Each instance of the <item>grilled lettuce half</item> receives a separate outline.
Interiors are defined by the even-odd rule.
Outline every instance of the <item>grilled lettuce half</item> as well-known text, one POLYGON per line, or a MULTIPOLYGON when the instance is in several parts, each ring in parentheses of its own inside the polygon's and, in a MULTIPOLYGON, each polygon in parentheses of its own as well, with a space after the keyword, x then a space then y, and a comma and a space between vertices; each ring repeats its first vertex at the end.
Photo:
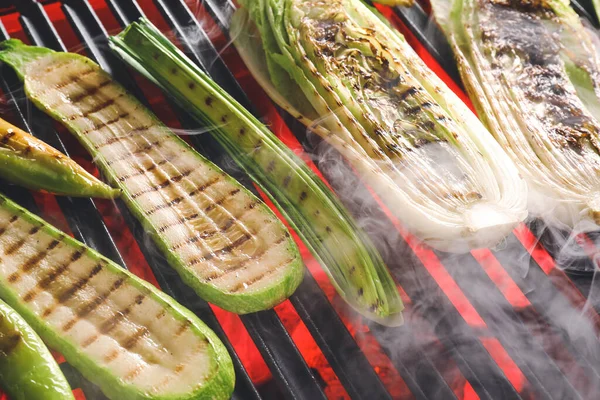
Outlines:
MULTIPOLYGON (((531 187, 530 210, 554 225, 572 227, 583 221, 600 222, 600 120, 599 74, 597 55, 590 37, 567 0, 512 1, 496 0, 432 0, 435 19, 443 29, 455 54, 464 84, 482 119, 501 145, 515 162, 531 187)), ((592 227, 596 224, 580 224, 580 228, 592 227)))
POLYGON ((232 19, 232 36, 239 52, 257 80, 276 103, 290 112, 344 155, 347 159, 390 209, 409 229, 428 244, 441 250, 461 252, 478 247, 488 247, 496 244, 526 217, 527 188, 513 163, 477 118, 460 100, 421 60, 399 32, 391 28, 382 16, 359 0, 310 1, 306 0, 244 0, 232 19))

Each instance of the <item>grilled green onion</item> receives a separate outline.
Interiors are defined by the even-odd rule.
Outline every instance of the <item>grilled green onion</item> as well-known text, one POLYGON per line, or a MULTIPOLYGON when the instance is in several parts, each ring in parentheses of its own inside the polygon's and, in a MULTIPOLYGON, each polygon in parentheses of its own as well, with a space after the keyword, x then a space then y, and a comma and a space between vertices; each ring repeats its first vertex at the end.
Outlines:
POLYGON ((397 324, 401 322, 402 303, 394 282, 376 249, 338 200, 308 166, 271 132, 197 67, 166 38, 145 19, 132 24, 121 34, 111 39, 111 46, 128 62, 168 92, 186 109, 211 128, 210 132, 232 157, 266 193, 295 229, 321 264, 341 296, 362 314, 386 324, 397 324))
POLYGON ((515 162, 532 189, 530 209, 550 222, 560 226, 574 227, 584 218, 600 222, 600 74, 598 58, 591 39, 567 0, 522 1, 478 0, 433 1, 435 17, 445 32, 454 51, 465 86, 482 119, 515 162))
POLYGON ((73 394, 67 381, 53 357, 42 341, 32 328, 25 322, 21 316, 4 302, 0 301, 0 389, 9 395, 11 400, 30 400, 34 399, 55 400, 74 400, 73 394))
POLYGON ((240 2, 244 6, 233 15, 231 34, 238 50, 255 77, 275 102, 291 112, 341 152, 383 200, 391 211, 420 238, 432 246, 447 251, 465 251, 471 248, 495 245, 526 216, 526 186, 514 165, 491 135, 460 100, 419 58, 400 33, 392 29, 377 12, 359 0, 257 0, 240 2))
MULTIPOLYGON (((231 360, 225 348, 213 332, 194 315, 150 284, 142 280, 0 195, 0 252, 3 256, 0 265, 0 297, 19 313, 50 347, 61 352, 69 363, 80 371, 90 381, 97 384, 108 397, 115 400, 151 400, 228 399, 234 388, 234 374, 231 360)), ((28 397, 28 399, 54 399, 49 395, 28 397)))
POLYGON ((3 42, 0 59, 13 67, 24 81, 26 94, 36 105, 66 126, 88 150, 107 179, 122 190, 124 202, 151 235, 170 263, 187 283, 203 298, 225 309, 242 314, 271 308, 291 295, 303 278, 303 264, 297 247, 287 229, 269 208, 243 186, 195 151, 166 127, 148 110, 128 93, 94 62, 77 54, 55 52, 45 48, 27 46, 16 40, 3 42))
POLYGON ((118 189, 114 189, 103 183, 65 155, 38 139, 5 121, 0 118, 0 177, 15 184, 34 190, 44 190, 56 194, 81 197, 115 198, 121 193, 118 189))

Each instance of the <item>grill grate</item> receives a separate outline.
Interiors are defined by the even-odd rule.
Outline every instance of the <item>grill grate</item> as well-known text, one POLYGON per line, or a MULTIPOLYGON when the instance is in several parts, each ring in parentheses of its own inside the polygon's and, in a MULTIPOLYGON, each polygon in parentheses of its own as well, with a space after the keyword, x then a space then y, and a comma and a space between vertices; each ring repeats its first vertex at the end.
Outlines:
MULTIPOLYGON (((308 136, 301 124, 279 109, 274 114, 285 123, 280 129, 289 130, 307 152, 326 150, 333 157, 315 164, 338 193, 347 194, 349 185, 358 196, 343 196, 346 204, 366 225, 377 220, 374 240, 408 300, 406 327, 386 328, 369 323, 369 334, 376 338, 410 393, 391 393, 394 386, 402 386, 402 382, 383 382, 349 328, 363 324, 349 310, 340 315, 310 272, 290 301, 347 393, 352 399, 426 398, 537 399, 574 399, 597 398, 600 388, 600 349, 596 338, 600 329, 599 305, 593 295, 597 285, 590 275, 567 276, 534 240, 529 228, 540 237, 544 246, 552 250, 552 244, 535 222, 518 230, 508 238, 503 249, 456 256, 424 249, 396 223, 356 177, 343 184, 336 178, 340 168, 348 168, 327 146, 308 136), (583 294, 591 293, 589 304, 583 294), (523 260, 529 260, 524 272, 523 260)), ((121 27, 147 12, 152 19, 167 25, 176 35, 184 51, 234 97, 257 115, 265 114, 246 85, 231 48, 221 53, 233 4, 228 0, 204 0, 193 13, 184 0, 98 0, 63 0, 44 3, 57 3, 88 55, 148 105, 143 89, 107 48, 107 31, 95 11, 105 3, 121 27), (199 12, 211 19, 222 32, 207 32, 196 16, 199 12), (160 15, 150 14, 155 7, 160 15)), ((160 287, 203 319, 223 340, 233 358, 237 378, 234 398, 327 398, 320 374, 308 364, 276 310, 239 317, 278 384, 274 395, 255 386, 214 310, 181 282, 123 204, 117 200, 117 206, 135 238, 160 287)), ((444 39, 431 23, 425 9, 418 5, 408 9, 381 9, 387 17, 396 22, 433 68, 436 61, 454 83, 460 80, 444 39)), ((55 198, 74 236, 125 267, 126 261, 112 237, 97 203, 88 199, 55 198)), ((15 75, 3 67, 0 84, 20 125, 64 152, 68 151, 52 121, 28 103, 15 75)), ((14 0, 12 12, 19 13, 19 25, 31 43, 59 50, 66 49, 43 5, 33 0, 14 0)), ((197 149, 256 192, 251 183, 233 165, 209 135, 192 135, 191 142, 197 149)), ((88 399, 104 399, 100 391, 64 362, 61 366, 74 388, 80 388, 88 399)), ((32 194, 2 183, 1 190, 32 211, 40 213, 32 194)), ((169 103, 184 128, 192 130, 203 128, 179 108, 169 103)), ((595 268, 590 258, 581 258, 582 270, 595 268)), ((6 29, 0 24, 0 38, 9 38, 6 29)))

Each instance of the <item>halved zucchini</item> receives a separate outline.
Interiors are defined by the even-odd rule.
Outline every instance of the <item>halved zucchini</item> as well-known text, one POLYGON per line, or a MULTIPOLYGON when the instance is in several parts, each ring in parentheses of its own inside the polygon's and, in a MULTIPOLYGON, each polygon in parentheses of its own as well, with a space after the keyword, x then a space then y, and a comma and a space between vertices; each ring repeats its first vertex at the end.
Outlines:
POLYGON ((233 390, 234 374, 231 360, 225 348, 216 335, 193 314, 150 284, 142 280, 0 195, 0 296, 28 322, 49 346, 61 352, 69 363, 79 370, 89 380, 97 384, 107 396, 113 399, 227 399, 233 390))
POLYGON ((108 179, 122 190, 125 203, 150 233, 170 263, 187 283, 203 298, 227 310, 242 314, 271 308, 292 294, 303 278, 303 263, 296 245, 285 227, 268 207, 240 184, 194 150, 165 126, 148 110, 91 60, 76 54, 55 52, 49 49, 25 45, 16 39, 3 42, 0 59, 13 67, 24 81, 26 94, 36 105, 66 126, 95 158, 95 162, 108 179))

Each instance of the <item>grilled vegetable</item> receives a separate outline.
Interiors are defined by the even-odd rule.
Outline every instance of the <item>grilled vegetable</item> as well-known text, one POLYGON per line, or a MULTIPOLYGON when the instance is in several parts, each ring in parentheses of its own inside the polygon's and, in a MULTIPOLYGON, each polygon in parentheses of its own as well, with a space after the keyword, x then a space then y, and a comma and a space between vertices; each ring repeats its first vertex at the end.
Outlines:
POLYGON ((413 5, 414 4, 414 0, 374 0, 374 2, 385 5, 392 6, 398 6, 409 7, 413 5))
POLYGON ((590 217, 600 223, 600 120, 600 91, 597 56, 590 38, 567 0, 528 1, 472 0, 437 1, 432 2, 437 20, 444 30, 455 53, 464 83, 482 118, 500 143, 514 160, 529 183, 533 193, 530 208, 550 222, 574 226, 583 218, 590 217))
POLYGON ((48 49, 26 46, 17 41, 6 41, 0 59, 14 67, 25 83, 26 92, 36 105, 64 124, 90 152, 107 178, 122 190, 125 203, 150 233, 169 261, 187 283, 203 298, 235 313, 247 313, 270 308, 284 300, 296 289, 303 277, 303 264, 297 247, 285 227, 269 208, 241 185, 195 151, 169 130, 97 65, 88 59, 76 54, 54 52, 48 49))
POLYGON ((514 165, 489 133, 461 101, 418 57, 400 33, 392 29, 375 10, 368 7, 359 0, 334 0, 326 2, 306 0, 258 0, 240 2, 245 6, 234 14, 231 34, 238 50, 254 75, 274 101, 291 112, 341 152, 396 215, 419 237, 431 246, 448 251, 466 251, 474 247, 496 245, 526 214, 526 186, 514 165))
POLYGON ((70 387, 56 362, 40 338, 26 322, 16 312, 0 300, 0 389, 10 396, 10 400, 29 400, 33 399, 56 400, 75 400, 70 387))
POLYGON ((44 190, 56 194, 78 197, 88 197, 111 198, 117 197, 121 191, 112 188, 101 182, 71 159, 42 141, 1 119, 0 120, 0 176, 8 181, 33 190, 44 190))
POLYGON ((295 229, 327 272, 338 293, 362 314, 386 324, 397 324, 401 322, 401 311, 403 307, 396 287, 379 254, 342 205, 310 168, 271 132, 197 67, 145 19, 131 25, 120 35, 111 39, 111 45, 124 59, 167 91, 185 108, 211 128, 210 132, 232 157, 266 193, 295 229))
POLYGON ((600 0, 592 0, 592 4, 594 8, 594 10, 599 21, 600 21, 600 0))
MULTIPOLYGON (((190 312, 148 283, 140 279, 0 195, 0 251, 3 255, 0 267, 0 296, 24 318, 51 347, 61 352, 67 361, 76 368, 89 380, 97 384, 110 399, 124 399, 228 399, 233 390, 234 376, 232 364, 225 348, 216 335, 190 312)), ((45 399, 50 397, 41 396, 28 399, 45 399)))

